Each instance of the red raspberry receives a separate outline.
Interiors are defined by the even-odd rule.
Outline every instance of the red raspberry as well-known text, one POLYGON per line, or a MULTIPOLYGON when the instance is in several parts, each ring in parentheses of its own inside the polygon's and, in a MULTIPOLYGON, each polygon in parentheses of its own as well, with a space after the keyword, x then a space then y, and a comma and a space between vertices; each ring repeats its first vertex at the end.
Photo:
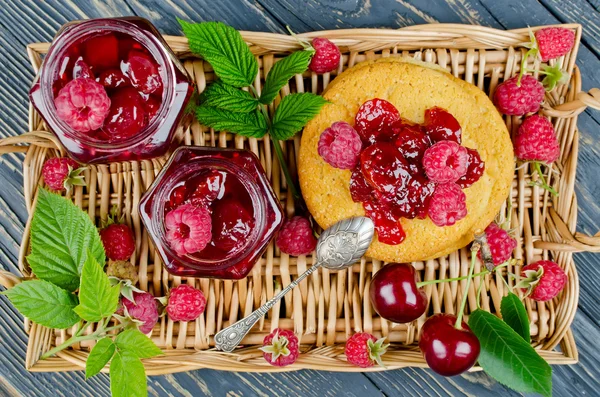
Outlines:
POLYGON ((100 236, 106 252, 108 259, 116 261, 129 259, 135 250, 135 239, 132 231, 128 225, 122 224, 112 223, 100 231, 100 236))
POLYGON ((152 295, 146 292, 139 292, 133 291, 134 303, 126 298, 121 298, 121 307, 117 310, 117 314, 125 315, 142 323, 138 325, 140 331, 145 334, 151 332, 157 322, 159 317, 156 300, 152 295), (123 305, 126 311, 123 309, 123 305))
POLYGON ((466 200, 466 196, 459 186, 453 183, 437 185, 429 204, 428 214, 433 223, 439 226, 450 226, 462 219, 467 215, 466 200))
POLYGON ((196 320, 205 310, 206 303, 206 299, 202 291, 197 289, 190 285, 186 284, 182 284, 170 290, 168 297, 168 303, 166 307, 166 311, 169 317, 173 321, 182 321, 187 322, 196 320))
POLYGON ((560 155, 560 146, 553 126, 551 122, 543 116, 534 115, 525 119, 521 125, 515 138, 514 144, 516 157, 520 160, 527 161, 538 161, 549 164, 557 160, 560 155))
POLYGON ((166 239, 172 249, 180 256, 198 252, 204 249, 212 239, 212 221, 210 211, 205 207, 200 207, 190 204, 184 204, 171 211, 166 214, 164 223, 167 230, 166 239))
POLYGON ((381 356, 385 354, 385 353, 390 344, 384 344, 385 338, 377 339, 372 334, 362 332, 352 335, 347 341, 345 347, 345 353, 347 361, 357 366, 364 368, 371 367, 376 363, 383 367, 381 356))
POLYGON ((431 181, 437 183, 446 183, 455 182, 467 172, 468 160, 469 157, 467 149, 452 141, 440 141, 426 150, 422 161, 424 170, 431 181))
POLYGON ((356 130, 346 122, 334 122, 331 126, 323 131, 318 142, 318 152, 325 162, 336 168, 343 169, 351 169, 355 167, 358 162, 362 146, 362 142, 356 130))
POLYGON ((75 130, 81 132, 86 132, 98 129, 103 125, 105 119, 109 113, 111 102, 103 86, 92 79, 82 78, 72 80, 61 89, 55 99, 56 112, 57 116, 75 130))
MULTIPOLYGON (((495 223, 491 223, 485 230, 487 242, 490 249, 494 265, 499 265, 510 259, 514 250, 517 246, 517 240, 509 235, 507 231, 501 228, 495 223)), ((481 260, 481 254, 479 251, 478 256, 481 260)))
POLYGON ((300 216, 295 216, 290 220, 286 221, 279 233, 276 243, 280 250, 285 253, 293 256, 308 255, 316 248, 317 241, 314 236, 310 223, 308 219, 300 216))
POLYGON ((523 267, 521 275, 524 279, 519 282, 516 287, 522 288, 524 292, 530 291, 529 298, 541 302, 550 300, 556 297, 563 289, 567 281, 567 275, 559 265, 552 261, 542 260, 523 267))
POLYGON ((316 73, 321 74, 333 71, 338 68, 341 57, 340 49, 331 41, 325 38, 316 38, 312 40, 312 45, 315 50, 315 54, 313 56, 309 65, 309 68, 316 73))
POLYGON ((461 143, 462 128, 454 116, 444 109, 439 107, 434 107, 425 110, 424 121, 425 128, 429 136, 434 142, 438 141, 447 140, 453 141, 459 144, 461 143))
POLYGON ((277 328, 265 337, 263 341, 263 347, 259 349, 263 352, 263 357, 270 365, 282 367, 292 364, 297 360, 299 354, 299 342, 297 336, 292 331, 283 329, 277 328))
POLYGON ((84 168, 80 168, 79 164, 70 158, 49 158, 44 164, 42 170, 44 181, 49 188, 55 191, 70 190, 74 185, 85 186, 84 176, 80 174, 84 171, 84 168))
POLYGON ((367 101, 361 105, 355 117, 355 127, 360 136, 365 142, 372 143, 378 141, 391 139, 397 131, 392 127, 401 120, 399 113, 393 104, 385 100, 376 98, 367 101))
POLYGON ((545 90, 542 84, 535 77, 528 75, 522 75, 520 87, 518 84, 518 76, 515 76, 498 85, 494 94, 494 102, 500 112, 507 115, 516 115, 520 116, 529 113, 534 113, 538 111, 545 95, 545 90))
POLYGON ((455 182, 463 189, 469 187, 480 179, 483 174, 485 170, 485 162, 481 158, 477 150, 469 148, 466 149, 468 153, 467 170, 465 174, 455 182))
POLYGON ((142 52, 133 50, 128 55, 127 62, 124 71, 128 76, 133 87, 145 94, 150 94, 162 91, 162 81, 159 72, 158 67, 152 57, 142 52))
POLYGON ((573 31, 565 28, 557 27, 547 27, 539 30, 535 32, 535 39, 537 43, 537 46, 542 62, 547 62, 548 60, 560 57, 568 53, 574 47, 575 34, 573 31))

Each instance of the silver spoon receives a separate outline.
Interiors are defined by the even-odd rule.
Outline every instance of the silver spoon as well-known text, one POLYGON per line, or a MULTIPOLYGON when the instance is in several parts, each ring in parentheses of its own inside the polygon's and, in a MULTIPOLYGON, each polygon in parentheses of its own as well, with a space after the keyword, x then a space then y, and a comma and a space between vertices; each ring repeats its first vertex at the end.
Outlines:
POLYGON ((217 349, 227 352, 232 352, 251 329, 277 302, 309 275, 321 267, 337 271, 345 269, 360 260, 370 245, 374 234, 374 223, 367 217, 355 217, 338 222, 323 232, 319 238, 316 250, 317 262, 280 292, 251 314, 217 333, 214 338, 217 349))

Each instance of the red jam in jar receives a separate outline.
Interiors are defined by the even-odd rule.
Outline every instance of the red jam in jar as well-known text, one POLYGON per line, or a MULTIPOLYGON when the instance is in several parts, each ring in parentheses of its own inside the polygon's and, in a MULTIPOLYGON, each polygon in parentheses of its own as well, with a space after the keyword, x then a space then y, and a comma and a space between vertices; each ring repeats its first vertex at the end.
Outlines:
POLYGON ((84 163, 90 163, 147 159, 163 155, 169 150, 176 130, 185 114, 186 106, 193 91, 193 85, 185 70, 155 28, 147 21, 141 18, 115 18, 111 19, 94 19, 65 25, 57 35, 47 55, 30 92, 31 101, 48 125, 75 160, 84 163))
POLYGON ((141 217, 159 252, 168 271, 177 276, 240 279, 245 277, 262 255, 268 244, 283 223, 283 212, 258 159, 253 153, 243 150, 191 147, 181 147, 175 151, 168 163, 139 203, 141 217))

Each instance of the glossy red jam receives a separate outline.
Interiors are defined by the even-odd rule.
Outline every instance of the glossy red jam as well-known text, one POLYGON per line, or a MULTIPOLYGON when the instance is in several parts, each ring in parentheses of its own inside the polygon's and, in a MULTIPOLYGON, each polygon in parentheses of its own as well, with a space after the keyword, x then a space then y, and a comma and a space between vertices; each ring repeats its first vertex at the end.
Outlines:
POLYGON ((47 55, 30 92, 32 102, 50 128, 57 136, 73 158, 84 163, 147 159, 165 154, 169 149, 176 130, 185 115, 185 108, 194 88, 187 73, 158 32, 148 21, 140 18, 91 19, 65 25, 57 35, 47 55))
POLYGON ((282 225, 284 219, 282 210, 260 163, 254 154, 245 150, 187 147, 183 147, 176 150, 167 165, 142 199, 140 205, 142 220, 154 241, 168 271, 173 274, 181 276, 239 279, 246 276, 261 256, 272 238, 282 225), (208 214, 204 219, 199 211, 192 222, 182 222, 181 226, 172 224, 172 217, 184 209, 189 212, 198 209, 208 214), (181 247, 191 240, 201 238, 207 224, 210 229, 208 240, 199 250, 192 240, 190 250, 181 247))

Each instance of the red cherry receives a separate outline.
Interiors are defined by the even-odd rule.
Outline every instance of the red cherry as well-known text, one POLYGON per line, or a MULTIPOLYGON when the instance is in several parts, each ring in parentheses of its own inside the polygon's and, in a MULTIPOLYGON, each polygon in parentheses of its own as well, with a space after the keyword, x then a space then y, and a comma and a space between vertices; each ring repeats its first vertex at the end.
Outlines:
POLYGON ((364 142, 373 143, 382 140, 390 140, 393 136, 395 132, 393 125, 401 119, 398 111, 395 106, 386 100, 376 98, 367 101, 360 107, 355 117, 355 128, 364 142))
POLYGON ((372 194, 373 190, 364 177, 361 170, 360 165, 353 170, 350 181, 350 190, 351 196, 354 202, 364 202, 372 199, 372 194))
POLYGON ((387 203, 391 209, 392 213, 398 218, 403 217, 409 219, 419 218, 424 219, 427 215, 429 204, 435 190, 435 184, 430 181, 419 173, 413 173, 403 189, 398 189, 394 195, 377 195, 380 201, 387 203))
POLYGON ((213 209, 213 242, 216 247, 223 251, 232 251, 237 249, 245 243, 254 225, 254 220, 251 212, 246 209, 240 202, 234 199, 227 199, 218 202, 213 209))
POLYGON ((379 315, 387 320, 397 323, 408 323, 415 320, 425 313, 427 306, 427 297, 424 291, 417 287, 416 273, 414 268, 411 264, 401 263, 392 263, 385 266, 374 275, 370 285, 370 300, 375 310, 379 315))
POLYGON ((94 76, 88 65, 85 62, 82 57, 79 57, 75 63, 73 67, 73 79, 82 78, 89 78, 93 79, 95 77, 94 76))
POLYGON ((454 376, 463 373, 472 367, 477 360, 480 352, 480 344, 477 338, 464 321, 462 323, 462 329, 455 328, 456 316, 447 314, 436 314, 428 319, 424 324, 422 328, 419 344, 421 350, 429 367, 435 372, 444 376, 454 376))
POLYGON ((85 45, 83 45, 83 55, 84 59, 89 66, 98 72, 98 69, 105 69, 118 67, 119 63, 118 41, 115 35, 111 33, 91 38, 85 41, 85 45))
POLYGON ((145 107, 149 123, 155 117, 159 110, 161 105, 161 101, 154 96, 149 96, 145 103, 145 107))
POLYGON ((407 160, 412 163, 420 164, 424 153, 432 144, 430 137, 423 132, 418 126, 414 127, 410 127, 401 129, 394 143, 396 147, 404 157, 407 160))
POLYGON ((223 197, 225 192, 225 182, 227 178, 227 174, 225 172, 215 169, 211 169, 197 177, 190 183, 188 185, 192 186, 190 201, 193 204, 201 206, 208 206, 215 200, 223 197), (195 184, 196 188, 192 188, 195 184))
POLYGON ((107 88, 112 88, 125 87, 131 85, 130 80, 118 69, 108 69, 101 73, 97 80, 101 84, 107 88))
POLYGON ((425 120, 424 124, 427 132, 433 141, 438 142, 436 141, 448 140, 453 141, 459 144, 461 143, 461 138, 462 130, 460 125, 454 116, 445 110, 439 107, 435 107, 425 110, 425 120))
POLYGON ((377 143, 370 146, 361 153, 361 164, 363 174, 368 182, 376 189, 387 194, 394 194, 399 190, 404 189, 411 177, 409 171, 409 166, 407 162, 393 145, 388 143, 377 143))
POLYGON ((159 93, 162 89, 162 81, 156 64, 153 58, 143 52, 134 50, 130 52, 126 63, 122 64, 122 70, 130 79, 132 85, 143 93, 146 94, 159 93))
POLYGON ((177 187, 171 192, 169 200, 167 207, 168 212, 169 211, 183 204, 185 200, 187 189, 185 185, 182 185, 177 187))
POLYGON ((118 141, 132 137, 146 126, 145 112, 143 104, 143 100, 138 92, 132 86, 120 89, 113 94, 111 98, 111 107, 105 122, 104 129, 109 136, 111 141, 118 141))
POLYGON ((467 171, 465 175, 464 175, 455 182, 463 189, 466 188, 478 181, 483 174, 485 170, 485 162, 481 158, 477 150, 473 149, 467 148, 468 156, 467 171))

